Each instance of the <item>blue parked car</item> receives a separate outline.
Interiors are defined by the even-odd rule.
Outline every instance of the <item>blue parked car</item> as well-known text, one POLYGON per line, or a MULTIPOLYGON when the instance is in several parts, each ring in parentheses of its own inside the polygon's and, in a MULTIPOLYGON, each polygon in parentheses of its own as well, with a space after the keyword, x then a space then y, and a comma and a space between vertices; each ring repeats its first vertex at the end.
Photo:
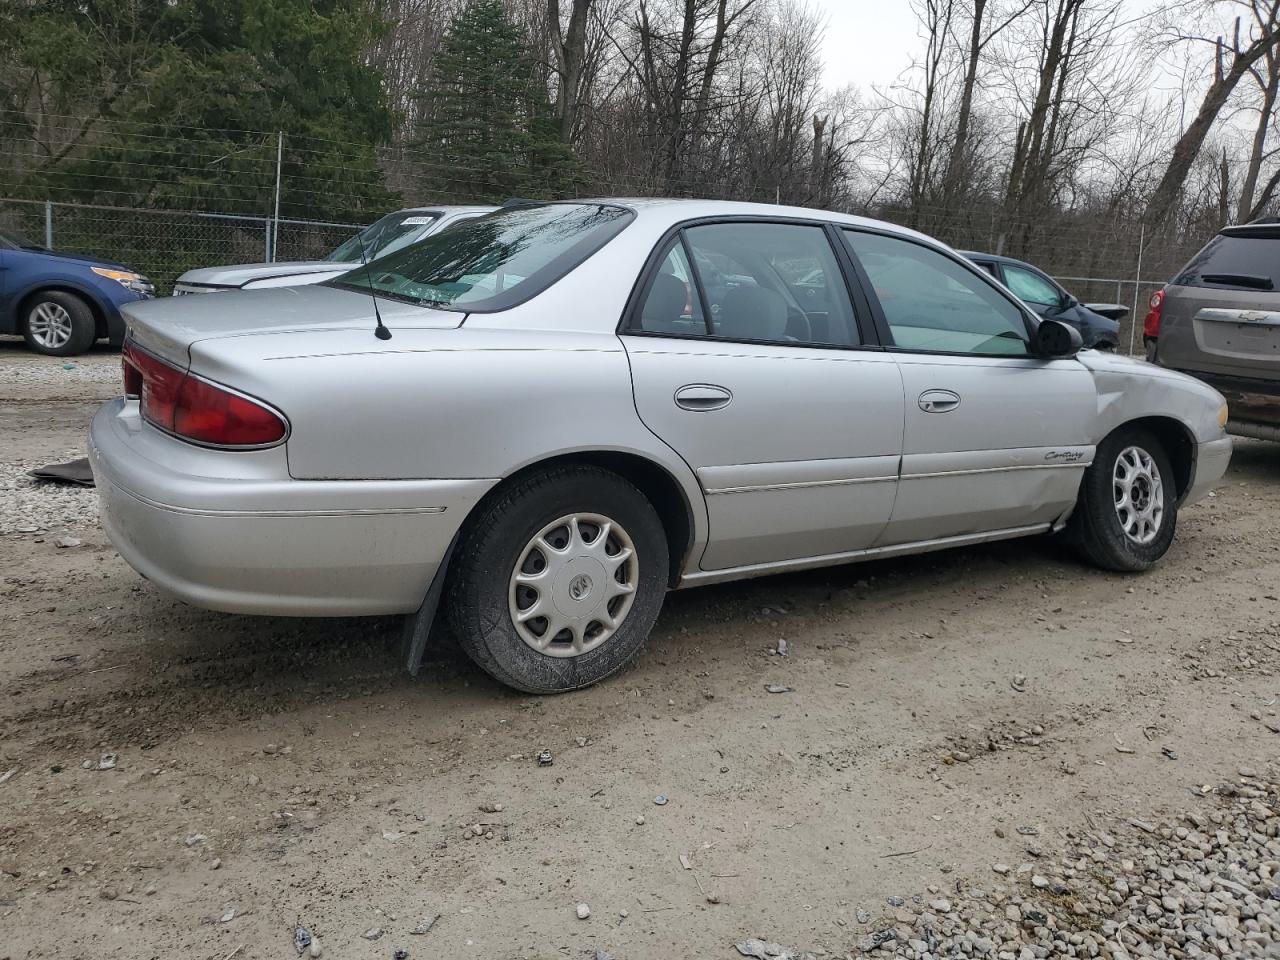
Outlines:
POLYGON ((33 351, 54 356, 69 356, 87 351, 98 339, 107 338, 118 345, 124 337, 124 323, 119 309, 122 304, 154 297, 154 287, 146 277, 124 265, 88 256, 53 251, 32 243, 8 229, 0 230, 0 334, 21 334, 33 351))

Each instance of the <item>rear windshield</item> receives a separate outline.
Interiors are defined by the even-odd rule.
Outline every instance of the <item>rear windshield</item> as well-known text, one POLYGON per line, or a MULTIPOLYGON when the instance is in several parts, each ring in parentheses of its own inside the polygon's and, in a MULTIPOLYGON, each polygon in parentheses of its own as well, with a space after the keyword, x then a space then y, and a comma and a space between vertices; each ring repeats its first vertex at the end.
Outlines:
POLYGON ((495 312, 531 298, 571 271, 615 236, 631 221, 633 214, 624 208, 605 204, 557 203, 505 209, 464 223, 382 257, 327 283, 333 286, 367 292, 371 287, 380 295, 410 303, 469 312, 495 312))
POLYGON ((1178 285, 1212 287, 1249 290, 1280 290, 1280 231, 1264 230, 1252 235, 1240 233, 1218 235, 1196 254, 1173 282, 1178 285))

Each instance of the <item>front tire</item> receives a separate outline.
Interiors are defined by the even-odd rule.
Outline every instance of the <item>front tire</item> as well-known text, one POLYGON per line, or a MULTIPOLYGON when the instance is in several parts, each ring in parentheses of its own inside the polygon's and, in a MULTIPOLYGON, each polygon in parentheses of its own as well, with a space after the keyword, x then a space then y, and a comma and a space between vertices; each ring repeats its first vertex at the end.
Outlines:
POLYGON ((1148 430, 1125 426, 1112 433, 1098 446, 1094 462, 1086 472, 1075 511, 1069 524, 1072 538, 1085 558, 1101 568, 1122 572, 1144 571, 1163 557, 1174 539, 1177 515, 1177 496, 1171 462, 1160 441, 1148 430))
POLYGON ((46 355, 63 357, 81 354, 89 350, 96 339, 96 322, 91 308, 81 297, 65 291, 51 290, 37 293, 27 301, 22 312, 24 339, 33 351, 46 355))
POLYGON ((659 613, 666 590, 669 562, 665 530, 652 504, 633 485, 614 473, 593 466, 555 467, 522 478, 501 491, 469 519, 446 583, 450 624, 464 651, 484 670, 504 684, 531 694, 560 693, 594 684, 620 669, 640 651, 659 613))

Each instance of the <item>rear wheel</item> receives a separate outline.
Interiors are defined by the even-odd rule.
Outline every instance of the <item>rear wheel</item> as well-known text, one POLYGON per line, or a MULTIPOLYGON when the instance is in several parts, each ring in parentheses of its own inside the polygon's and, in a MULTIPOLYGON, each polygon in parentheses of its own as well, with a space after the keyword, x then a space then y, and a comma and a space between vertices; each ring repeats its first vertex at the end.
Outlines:
POLYGON ((51 290, 37 293, 26 302, 23 312, 23 335, 29 347, 39 353, 55 356, 70 356, 86 352, 96 340, 96 323, 91 308, 81 297, 65 291, 51 290))
POLYGON ((1133 427, 1116 430, 1098 446, 1094 462, 1086 472, 1070 527, 1073 538, 1085 557, 1102 568, 1125 572, 1146 570, 1167 552, 1175 533, 1177 508, 1172 466, 1162 445, 1151 432, 1133 427))
POLYGON ((450 623, 463 649, 477 664, 501 682, 528 693, 558 693, 594 684, 623 666, 640 650, 658 616, 666 589, 668 557, 664 528, 653 506, 634 486, 611 472, 586 466, 554 468, 520 479, 479 509, 460 541, 448 585, 450 623))

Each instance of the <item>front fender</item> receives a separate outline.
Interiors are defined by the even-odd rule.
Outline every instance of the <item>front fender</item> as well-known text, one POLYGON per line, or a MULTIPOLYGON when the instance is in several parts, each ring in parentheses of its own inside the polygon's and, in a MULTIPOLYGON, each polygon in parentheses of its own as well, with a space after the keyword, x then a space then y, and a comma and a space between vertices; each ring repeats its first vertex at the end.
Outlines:
POLYGON ((1086 351, 1078 359, 1090 370, 1095 382, 1097 394, 1096 443, 1125 423, 1144 418, 1162 418, 1175 420, 1183 426, 1196 444, 1218 441, 1226 434, 1219 420, 1219 413, 1225 401, 1220 393, 1200 380, 1135 359, 1099 351, 1086 351))

